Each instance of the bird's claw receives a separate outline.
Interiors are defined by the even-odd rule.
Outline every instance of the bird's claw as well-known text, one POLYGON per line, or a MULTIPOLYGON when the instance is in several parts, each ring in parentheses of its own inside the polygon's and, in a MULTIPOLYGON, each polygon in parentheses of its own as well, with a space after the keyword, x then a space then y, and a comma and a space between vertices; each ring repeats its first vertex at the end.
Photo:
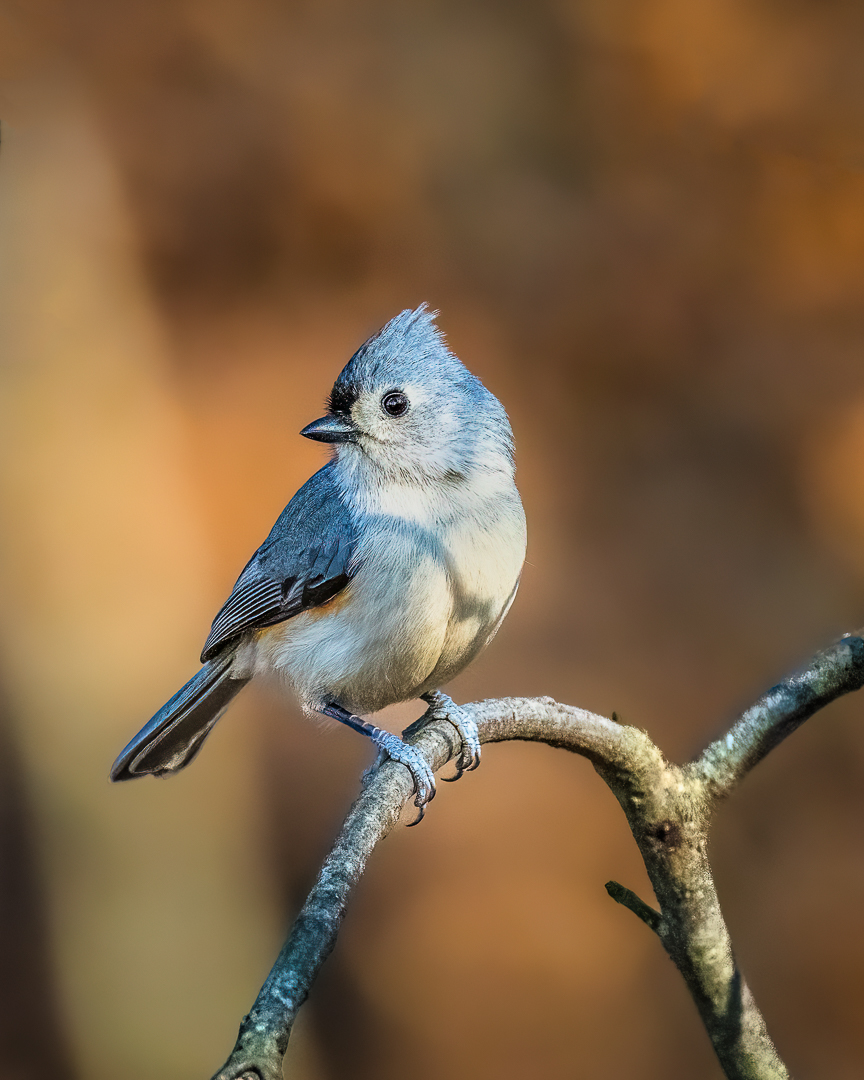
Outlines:
POLYGON ((396 735, 383 731, 374 739, 379 747, 379 757, 366 775, 374 771, 381 763, 385 756, 404 765, 411 774, 414 784, 414 803, 419 812, 415 820, 409 823, 410 827, 416 825, 423 819, 427 805, 436 795, 435 779, 431 768, 421 753, 414 747, 406 743, 396 735))
POLYGON ((472 771, 479 766, 481 758, 481 746, 478 728, 473 718, 450 698, 438 690, 424 698, 430 703, 426 715, 430 720, 445 719, 456 728, 461 740, 461 748, 456 763, 456 771, 454 775, 440 778, 446 782, 454 782, 460 778, 465 771, 472 771))
MULTIPOLYGON (((414 782, 414 803, 418 810, 417 818, 408 825, 413 826, 422 821, 427 806, 435 796, 436 786, 433 771, 422 754, 413 746, 391 733, 367 724, 362 729, 372 737, 379 750, 376 760, 364 773, 364 782, 371 778, 383 762, 388 759, 403 764, 408 770, 414 782)), ((450 777, 441 777, 448 782, 458 780, 464 772, 476 769, 480 763, 481 747, 477 725, 470 715, 447 696, 437 691, 422 696, 429 706, 423 721, 445 719, 456 729, 461 741, 461 746, 456 762, 456 774, 450 777)))

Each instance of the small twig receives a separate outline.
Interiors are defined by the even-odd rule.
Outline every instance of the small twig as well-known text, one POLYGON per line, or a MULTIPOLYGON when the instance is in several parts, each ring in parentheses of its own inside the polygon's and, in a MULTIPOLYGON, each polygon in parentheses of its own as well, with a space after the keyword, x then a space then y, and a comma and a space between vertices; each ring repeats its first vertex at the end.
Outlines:
MULTIPOLYGON (((758 761, 800 724, 833 699, 864 686, 864 639, 848 636, 815 657, 807 667, 776 686, 741 717, 726 736, 716 741, 694 762, 682 767, 667 762, 645 732, 548 699, 501 699, 462 706, 477 723, 482 743, 517 739, 539 741, 586 756, 619 800, 640 850, 659 905, 659 913, 619 883, 607 882, 608 894, 643 920, 658 936, 685 979, 727 1077, 733 1080, 783 1080, 788 1074, 769 1037, 763 1019, 736 964, 707 859, 707 833, 718 798, 727 794, 758 761)), ((413 789, 405 767, 386 761, 365 783, 289 937, 248 1016, 244 1018, 234 1052, 213 1080, 281 1080, 283 1057, 294 1020, 322 963, 333 948, 351 891, 377 842, 392 829, 413 789)), ((452 725, 442 720, 413 725, 406 733, 434 769, 442 768, 458 750, 452 725)))
POLYGON ((662 915, 644 901, 635 893, 614 880, 610 880, 605 884, 605 888, 610 897, 618 903, 630 910, 656 933, 660 934, 660 930, 662 923, 662 915))

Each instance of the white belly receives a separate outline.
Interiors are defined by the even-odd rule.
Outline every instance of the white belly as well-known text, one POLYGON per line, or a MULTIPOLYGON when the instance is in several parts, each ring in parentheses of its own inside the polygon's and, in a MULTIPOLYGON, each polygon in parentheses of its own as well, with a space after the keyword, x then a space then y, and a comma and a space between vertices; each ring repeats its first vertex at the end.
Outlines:
POLYGON ((415 520, 377 518, 361 539, 357 572, 347 587, 327 604, 255 634, 243 650, 244 662, 258 671, 275 671, 290 682, 305 708, 312 711, 331 701, 355 713, 367 714, 397 702, 409 700, 450 680, 470 662, 493 636, 513 598, 524 557, 525 541, 524 517, 514 488, 514 498, 491 513, 462 515, 447 524, 425 529, 415 520))

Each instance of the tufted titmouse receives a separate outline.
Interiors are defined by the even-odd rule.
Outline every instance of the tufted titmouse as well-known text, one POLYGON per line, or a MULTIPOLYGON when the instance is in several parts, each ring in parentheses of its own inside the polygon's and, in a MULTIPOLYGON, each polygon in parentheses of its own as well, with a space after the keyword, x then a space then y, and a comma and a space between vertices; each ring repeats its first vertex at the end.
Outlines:
POLYGON ((512 432, 503 406, 448 349, 426 306, 398 315, 359 349, 335 380, 326 415, 303 429, 302 436, 334 445, 333 458, 298 490, 242 573, 214 621, 201 657, 204 666, 151 720, 122 751, 110 772, 113 781, 178 771, 192 759, 229 702, 254 675, 275 672, 292 685, 306 713, 323 713, 371 737, 381 752, 404 764, 412 774, 420 816, 436 790, 433 774, 419 753, 399 738, 359 718, 394 703, 423 698, 430 706, 426 714, 449 719, 463 741, 455 778, 480 764, 480 744, 475 723, 437 688, 458 674, 491 640, 514 598, 525 553, 525 518, 514 480, 512 432))

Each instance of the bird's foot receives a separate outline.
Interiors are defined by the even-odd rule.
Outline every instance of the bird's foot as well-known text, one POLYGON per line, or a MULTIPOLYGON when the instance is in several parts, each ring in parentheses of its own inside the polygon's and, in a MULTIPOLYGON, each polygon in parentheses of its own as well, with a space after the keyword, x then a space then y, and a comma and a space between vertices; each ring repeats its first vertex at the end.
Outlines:
POLYGON ((418 814, 414 821, 410 822, 410 826, 417 825, 423 819, 427 805, 434 798, 436 791, 436 784, 433 772, 423 755, 418 750, 395 735, 377 728, 377 734, 371 735, 379 749, 379 755, 370 772, 375 770, 388 758, 404 765, 410 773, 414 782, 414 803, 418 810, 418 814))
POLYGON ((321 708, 321 712, 338 720, 372 739, 379 751, 376 761, 363 773, 363 782, 367 781, 387 758, 402 764, 408 769, 414 783, 414 802, 419 811, 417 818, 409 824, 416 825, 422 820, 427 805, 434 797, 436 790, 434 774, 422 754, 397 736, 378 727, 334 703, 330 703, 321 708))
POLYGON ((456 762, 456 774, 440 779, 450 782, 458 780, 464 772, 474 770, 479 766, 481 757, 481 745, 477 725, 467 712, 458 705, 448 696, 438 691, 433 691, 421 696, 429 705, 426 715, 429 720, 440 719, 448 720, 456 729, 461 739, 461 749, 456 762))

